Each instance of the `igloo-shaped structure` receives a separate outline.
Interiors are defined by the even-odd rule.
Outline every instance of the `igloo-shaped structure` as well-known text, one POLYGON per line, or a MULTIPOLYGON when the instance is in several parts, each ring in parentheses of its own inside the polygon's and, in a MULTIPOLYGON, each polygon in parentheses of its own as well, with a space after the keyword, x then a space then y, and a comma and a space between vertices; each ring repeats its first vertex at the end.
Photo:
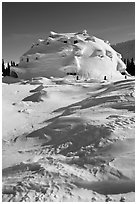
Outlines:
POLYGON ((45 39, 40 39, 34 44, 31 47, 20 59, 19 65, 15 67, 11 67, 11 76, 15 76, 24 79, 30 79, 34 77, 44 76, 45 77, 63 77, 69 74, 79 75, 78 76, 83 79, 94 79, 103 80, 104 78, 110 80, 122 78, 124 77, 121 73, 126 73, 126 66, 121 59, 121 55, 114 50, 107 41, 102 40, 94 36, 89 36, 86 30, 82 32, 72 33, 56 33, 51 31, 49 37, 45 39))

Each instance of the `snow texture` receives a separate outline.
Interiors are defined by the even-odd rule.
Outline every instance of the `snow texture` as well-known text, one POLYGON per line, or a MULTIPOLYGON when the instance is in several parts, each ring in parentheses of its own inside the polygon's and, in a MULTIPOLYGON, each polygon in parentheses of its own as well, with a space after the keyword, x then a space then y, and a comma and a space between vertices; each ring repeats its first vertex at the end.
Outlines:
MULTIPOLYGON (((135 201, 135 106, 134 79, 126 79, 114 82, 99 82, 95 80, 91 80, 87 82, 83 82, 71 76, 63 78, 55 78, 49 79, 41 77, 30 80, 13 79, 12 77, 4 77, 2 86, 3 90, 3 106, 2 151, 2 179, 3 183, 2 192, 2 201, 5 202, 100 202, 131 202, 135 201)), ((55 33, 51 33, 56 39, 58 35, 55 33)))

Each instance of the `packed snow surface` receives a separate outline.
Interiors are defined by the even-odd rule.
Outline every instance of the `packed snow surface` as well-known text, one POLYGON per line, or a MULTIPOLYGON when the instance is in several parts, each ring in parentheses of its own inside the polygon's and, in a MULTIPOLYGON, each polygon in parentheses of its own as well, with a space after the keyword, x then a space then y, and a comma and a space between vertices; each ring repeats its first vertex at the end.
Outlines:
POLYGON ((31 80, 22 80, 9 77, 5 77, 2 84, 3 92, 2 101, 3 114, 2 161, 2 174, 3 178, 2 199, 3 202, 34 202, 38 201, 45 202, 94 202, 92 201, 101 202, 109 201, 116 202, 123 201, 128 202, 135 201, 135 114, 134 79, 130 79, 113 82, 99 82, 95 80, 84 82, 76 80, 76 76, 68 76, 64 78, 56 78, 48 79, 43 77, 35 78, 31 80))
POLYGON ((49 36, 45 39, 40 39, 35 43, 31 47, 26 53, 24 53, 20 59, 20 63, 15 67, 11 67, 11 74, 12 76, 24 79, 30 79, 34 77, 44 76, 49 78, 52 77, 63 77, 69 74, 74 74, 78 75, 82 79, 94 79, 103 80, 104 78, 110 81, 124 79, 124 76, 120 73, 125 73, 126 66, 121 59, 122 56, 118 53, 110 46, 109 42, 100 39, 94 36, 90 36, 85 29, 83 32, 71 33, 56 33, 51 31, 49 36))

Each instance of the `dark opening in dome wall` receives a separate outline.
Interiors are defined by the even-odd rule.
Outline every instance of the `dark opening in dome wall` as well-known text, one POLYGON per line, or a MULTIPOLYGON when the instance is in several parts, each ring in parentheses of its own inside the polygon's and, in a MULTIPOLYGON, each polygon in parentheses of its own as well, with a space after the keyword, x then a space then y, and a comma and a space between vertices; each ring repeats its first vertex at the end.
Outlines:
POLYGON ((18 78, 18 76, 16 72, 12 71, 10 75, 12 76, 10 77, 17 78, 18 78))

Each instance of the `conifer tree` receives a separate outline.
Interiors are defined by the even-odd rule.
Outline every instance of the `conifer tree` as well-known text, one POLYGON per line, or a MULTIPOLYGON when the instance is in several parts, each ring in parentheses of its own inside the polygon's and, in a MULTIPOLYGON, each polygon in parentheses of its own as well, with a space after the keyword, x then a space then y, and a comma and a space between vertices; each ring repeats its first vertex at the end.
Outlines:
POLYGON ((6 73, 5 66, 4 59, 2 59, 2 74, 4 77, 6 73))
POLYGON ((130 60, 128 58, 127 61, 126 68, 127 66, 126 70, 129 74, 130 72, 130 60))
POLYGON ((10 67, 9 62, 8 62, 6 70, 6 75, 9 76, 10 76, 10 67))
POLYGON ((135 65, 133 57, 131 60, 127 59, 127 69, 126 69, 129 74, 133 76, 135 76, 135 65))
POLYGON ((132 76, 135 76, 135 68, 134 59, 132 57, 130 65, 130 72, 132 76))

